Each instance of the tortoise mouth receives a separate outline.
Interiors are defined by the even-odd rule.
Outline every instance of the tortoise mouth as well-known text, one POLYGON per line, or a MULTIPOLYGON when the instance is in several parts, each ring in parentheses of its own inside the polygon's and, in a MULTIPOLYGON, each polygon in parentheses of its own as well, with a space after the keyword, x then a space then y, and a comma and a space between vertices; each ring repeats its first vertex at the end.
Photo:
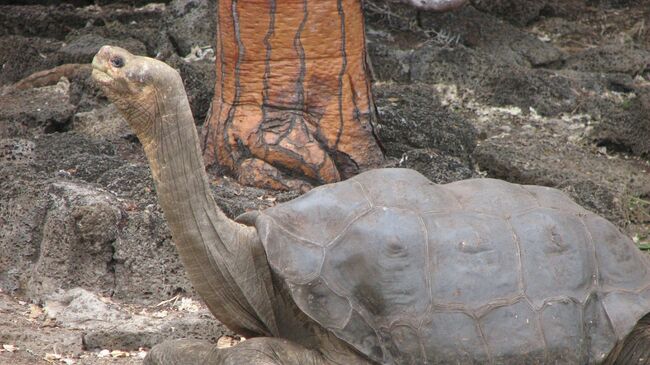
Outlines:
POLYGON ((101 86, 109 86, 113 81, 113 79, 110 75, 103 71, 97 69, 93 69, 91 76, 92 76, 93 80, 99 84, 101 86))
POLYGON ((95 56, 92 62, 92 68, 93 68, 91 76, 95 82, 102 86, 107 86, 113 82, 113 77, 107 73, 107 68, 102 62, 98 60, 97 56, 95 56))

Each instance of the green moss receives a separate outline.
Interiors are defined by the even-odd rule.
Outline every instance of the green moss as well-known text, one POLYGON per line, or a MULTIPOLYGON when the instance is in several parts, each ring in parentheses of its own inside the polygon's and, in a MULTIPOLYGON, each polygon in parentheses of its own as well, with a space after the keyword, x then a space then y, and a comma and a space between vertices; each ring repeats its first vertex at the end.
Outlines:
POLYGON ((627 98, 629 99, 625 99, 621 104, 621 106, 624 110, 628 110, 632 107, 634 98, 627 98))

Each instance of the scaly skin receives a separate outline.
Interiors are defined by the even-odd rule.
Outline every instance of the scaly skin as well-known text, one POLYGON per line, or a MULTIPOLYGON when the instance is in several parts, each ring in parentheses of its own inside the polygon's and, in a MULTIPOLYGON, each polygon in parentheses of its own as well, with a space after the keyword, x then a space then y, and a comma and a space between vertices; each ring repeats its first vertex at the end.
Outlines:
POLYGON ((223 350, 216 349, 215 345, 203 342, 174 341, 154 347, 145 363, 177 365, 204 363, 211 364, 302 364, 306 365, 345 364, 369 364, 347 345, 306 317, 295 305, 286 290, 273 281, 266 256, 255 229, 235 222, 226 217, 212 198, 199 147, 199 140, 180 76, 176 71, 162 62, 149 58, 135 56, 120 48, 104 46, 93 59, 93 78, 126 118, 142 144, 149 161, 160 203, 170 227, 179 254, 190 279, 212 313, 231 330, 247 337, 270 336, 247 341, 231 349, 223 350))

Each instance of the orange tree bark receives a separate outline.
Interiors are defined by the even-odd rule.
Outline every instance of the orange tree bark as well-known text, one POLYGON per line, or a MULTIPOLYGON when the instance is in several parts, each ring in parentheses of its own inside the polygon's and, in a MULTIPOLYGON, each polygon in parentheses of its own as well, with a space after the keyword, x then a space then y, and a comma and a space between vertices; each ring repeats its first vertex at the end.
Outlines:
POLYGON ((377 166, 384 160, 372 128, 374 113, 366 62, 365 35, 361 0, 219 0, 217 6, 216 86, 210 116, 203 130, 203 155, 207 165, 218 164, 231 171, 245 184, 281 189, 296 187, 293 177, 314 184, 334 182, 351 176, 364 169, 377 166))

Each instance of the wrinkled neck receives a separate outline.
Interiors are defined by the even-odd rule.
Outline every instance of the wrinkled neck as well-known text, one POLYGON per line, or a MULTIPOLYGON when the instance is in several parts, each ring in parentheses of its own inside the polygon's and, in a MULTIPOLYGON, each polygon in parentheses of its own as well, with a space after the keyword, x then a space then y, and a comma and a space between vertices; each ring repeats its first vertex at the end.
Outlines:
MULTIPOLYGON (((199 210, 213 204, 209 189, 208 178, 200 155, 199 140, 188 103, 185 95, 156 93, 156 111, 153 115, 154 120, 140 138, 150 163, 152 173, 157 189, 159 200, 167 219, 171 225, 178 221, 193 215, 199 210)), ((181 227, 176 227, 176 234, 182 235, 186 231, 181 227)))
POLYGON ((204 287, 201 285, 209 279, 211 265, 208 256, 207 241, 221 240, 222 236, 228 238, 232 237, 235 224, 221 212, 211 196, 208 180, 200 155, 198 137, 189 106, 185 95, 164 94, 157 92, 155 120, 151 123, 144 135, 139 135, 149 161, 160 204, 170 228, 175 245, 192 282, 199 293, 207 302, 212 295, 209 286, 204 287), (212 226, 210 213, 216 216, 214 224, 218 226, 218 230, 212 229, 210 237, 206 236, 205 227, 212 226))
MULTIPOLYGON (((214 315, 232 330, 245 335, 270 333, 266 325, 259 320, 260 311, 249 303, 260 302, 254 296, 270 282, 270 274, 250 273, 244 272, 240 266, 244 266, 249 270, 269 270, 266 266, 254 262, 254 257, 264 257, 255 229, 240 225, 227 217, 219 208, 212 197, 199 148, 199 140, 186 96, 171 94, 166 95, 157 92, 157 118, 146 134, 140 137, 149 160, 160 203, 172 233, 174 243, 192 284, 214 315), (245 285, 256 287, 247 291, 242 291, 243 284, 233 278, 246 275, 250 281, 245 285), (250 277, 260 279, 253 282, 250 277)), ((267 299, 262 312, 270 313, 271 301, 267 299)))

